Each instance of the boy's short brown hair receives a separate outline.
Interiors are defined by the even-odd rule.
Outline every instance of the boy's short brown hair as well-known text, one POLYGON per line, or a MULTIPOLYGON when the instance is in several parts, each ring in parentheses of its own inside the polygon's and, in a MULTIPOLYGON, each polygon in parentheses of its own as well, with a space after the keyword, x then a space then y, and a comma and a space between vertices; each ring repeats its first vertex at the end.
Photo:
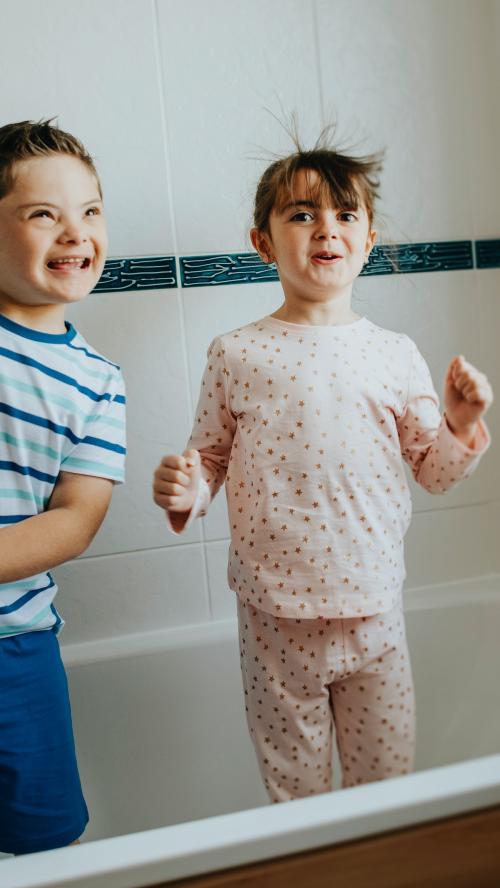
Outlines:
POLYGON ((311 199, 320 204, 328 202, 334 206, 349 210, 356 210, 361 202, 365 208, 368 215, 370 227, 373 222, 375 211, 375 202, 379 195, 379 174, 382 169, 383 152, 359 157, 355 157, 338 151, 333 148, 318 146, 310 150, 303 150, 297 142, 297 151, 272 163, 265 171, 261 177, 257 187, 254 206, 254 227, 269 234, 269 219, 273 209, 279 210, 292 198, 296 174, 301 170, 317 172, 319 181, 315 186, 309 186, 311 199))
POLYGON ((53 118, 45 121, 24 121, 8 124, 0 127, 0 200, 13 189, 15 177, 15 165, 19 162, 35 157, 46 156, 53 154, 65 154, 77 157, 83 162, 96 178, 100 196, 102 197, 102 191, 98 175, 92 158, 88 153, 82 143, 74 136, 52 124, 53 118))

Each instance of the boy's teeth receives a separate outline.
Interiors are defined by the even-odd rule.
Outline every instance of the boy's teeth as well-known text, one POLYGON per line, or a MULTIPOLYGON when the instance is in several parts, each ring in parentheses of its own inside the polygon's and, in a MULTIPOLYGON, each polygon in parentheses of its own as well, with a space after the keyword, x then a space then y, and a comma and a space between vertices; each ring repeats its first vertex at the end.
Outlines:
POLYGON ((83 266, 86 260, 82 257, 78 258, 62 258, 49 261, 49 266, 52 267, 63 265, 83 266))

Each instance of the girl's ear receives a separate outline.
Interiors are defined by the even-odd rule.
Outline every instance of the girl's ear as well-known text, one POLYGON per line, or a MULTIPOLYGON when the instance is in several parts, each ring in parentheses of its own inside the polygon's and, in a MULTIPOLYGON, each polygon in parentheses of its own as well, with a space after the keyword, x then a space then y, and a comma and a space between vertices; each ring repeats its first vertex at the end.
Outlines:
POLYGON ((367 240, 365 245, 365 249, 366 261, 370 253, 377 240, 377 233, 375 230, 371 230, 368 234, 367 240))
POLYGON ((262 260, 266 263, 269 263, 273 261, 272 245, 269 236, 265 233, 256 228, 252 228, 250 232, 250 236, 252 244, 262 260))

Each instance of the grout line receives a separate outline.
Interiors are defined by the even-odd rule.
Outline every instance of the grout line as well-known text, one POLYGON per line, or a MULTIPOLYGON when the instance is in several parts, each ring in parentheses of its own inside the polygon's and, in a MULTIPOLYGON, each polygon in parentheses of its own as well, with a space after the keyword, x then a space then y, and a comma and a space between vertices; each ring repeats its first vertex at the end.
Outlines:
MULTIPOLYGON (((155 32, 155 51, 158 75, 161 110, 161 123, 164 145, 164 154, 168 187, 169 209, 173 226, 174 248, 178 275, 177 280, 177 302, 179 310, 184 366, 188 395, 188 414, 192 425, 194 421, 193 396, 187 346, 186 322, 180 275, 179 240, 171 184, 173 180, 171 159, 170 154, 168 128, 166 114, 166 95, 164 85, 164 71, 162 47, 160 37, 160 26, 158 0, 152 0, 153 5, 155 32)), ((203 523, 200 528, 205 585, 210 619, 214 618, 209 584, 208 563, 205 547, 205 536, 203 523)))
MULTIPOLYGON (((198 546, 202 546, 202 552, 205 557, 205 547, 210 544, 224 542, 230 544, 230 537, 221 537, 206 539, 204 536, 203 539, 192 541, 181 542, 168 546, 159 546, 145 547, 129 550, 131 549, 116 552, 104 553, 97 555, 82 556, 67 563, 72 564, 101 559, 120 557, 126 555, 131 555, 198 546)), ((416 516, 434 514, 442 514, 448 512, 467 509, 471 509, 500 503, 500 498, 497 498, 489 500, 449 506, 443 508, 414 510, 412 514, 412 519, 416 516)))
POLYGON ((136 549, 128 549, 121 551, 98 554, 99 555, 84 555, 65 563, 63 566, 102 559, 120 557, 130 555, 149 553, 160 551, 178 549, 199 546, 203 546, 217 542, 225 542, 230 543, 230 537, 224 537, 209 540, 203 539, 192 541, 178 543, 168 546, 158 546, 144 547, 136 549))
POLYGON ((325 121, 325 108, 322 71, 321 56, 321 46, 319 36, 319 25, 317 4, 318 6, 318 0, 311 0, 313 9, 313 27, 316 62, 316 67, 318 79, 318 89, 321 120, 321 127, 324 128, 326 124, 325 121))

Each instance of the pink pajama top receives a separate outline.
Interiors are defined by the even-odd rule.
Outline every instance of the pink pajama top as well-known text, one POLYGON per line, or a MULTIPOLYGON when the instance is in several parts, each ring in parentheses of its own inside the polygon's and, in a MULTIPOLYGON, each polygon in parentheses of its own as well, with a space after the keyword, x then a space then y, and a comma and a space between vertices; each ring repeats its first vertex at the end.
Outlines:
POLYGON ((426 362, 409 336, 383 329, 364 317, 346 326, 303 326, 268 317, 212 340, 189 447, 200 451, 203 479, 188 522, 204 512, 225 478, 231 533, 228 572, 229 585, 241 599, 273 615, 291 618, 342 618, 386 612, 398 603, 405 574, 403 541, 411 518, 411 499, 402 460, 408 463, 417 482, 431 493, 443 493, 471 474, 490 441, 486 426, 480 422, 473 450, 459 442, 439 413, 439 403, 426 362))

